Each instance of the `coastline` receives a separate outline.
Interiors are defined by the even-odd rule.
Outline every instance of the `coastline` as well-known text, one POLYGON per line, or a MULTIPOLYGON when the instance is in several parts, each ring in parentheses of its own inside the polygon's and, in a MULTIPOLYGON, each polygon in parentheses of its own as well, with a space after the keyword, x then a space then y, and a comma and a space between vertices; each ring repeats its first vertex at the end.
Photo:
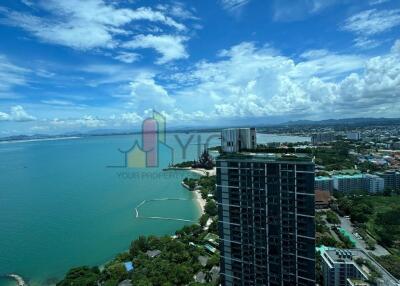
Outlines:
POLYGON ((198 174, 202 176, 215 176, 216 174, 216 167, 212 168, 214 169, 209 170, 201 168, 191 168, 186 170, 188 170, 194 173, 198 174))
POLYGON ((6 144, 19 143, 38 142, 45 141, 49 141, 68 140, 75 139, 79 139, 82 137, 73 136, 69 136, 71 137, 65 137, 47 138, 30 139, 16 140, 6 140, 0 141, 0 144, 6 144))
POLYGON ((201 215, 205 214, 205 210, 206 200, 203 199, 199 190, 195 190, 194 193, 195 199, 197 204, 200 211, 200 215, 201 215))
MULTIPOLYGON (((194 191, 195 199, 197 203, 201 213, 201 215, 205 214, 205 210, 206 200, 202 198, 201 193, 199 189, 195 189, 194 191)), ((201 169, 199 168, 195 169, 193 168, 187 169, 191 172, 197 174, 201 176, 212 176, 216 175, 216 167, 215 167, 211 170, 201 169)))

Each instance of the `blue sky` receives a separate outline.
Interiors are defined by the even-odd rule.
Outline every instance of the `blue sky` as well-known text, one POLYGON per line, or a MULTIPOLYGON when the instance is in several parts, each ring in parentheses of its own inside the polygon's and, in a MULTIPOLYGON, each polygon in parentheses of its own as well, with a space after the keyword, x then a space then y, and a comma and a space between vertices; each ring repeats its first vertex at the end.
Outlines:
POLYGON ((262 0, 147 1, 133 0, 118 1, 106 0, 4 0, 0 5, 0 137, 14 134, 57 133, 98 129, 122 129, 137 128, 154 108, 166 116, 169 126, 214 126, 234 124, 273 123, 299 119, 317 119, 359 117, 400 117, 400 0, 262 0))

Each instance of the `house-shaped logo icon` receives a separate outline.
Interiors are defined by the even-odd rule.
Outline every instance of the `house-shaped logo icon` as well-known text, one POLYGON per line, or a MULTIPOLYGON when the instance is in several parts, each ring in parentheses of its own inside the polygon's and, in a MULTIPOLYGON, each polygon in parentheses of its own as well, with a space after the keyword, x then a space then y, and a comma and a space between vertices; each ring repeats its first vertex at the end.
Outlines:
POLYGON ((119 149, 120 152, 124 154, 125 160, 124 165, 118 167, 131 168, 152 168, 162 166, 166 166, 173 163, 174 151, 171 147, 166 144, 166 121, 163 115, 153 110, 153 116, 144 120, 142 124, 142 142, 135 140, 133 146, 128 150, 123 150, 119 149))

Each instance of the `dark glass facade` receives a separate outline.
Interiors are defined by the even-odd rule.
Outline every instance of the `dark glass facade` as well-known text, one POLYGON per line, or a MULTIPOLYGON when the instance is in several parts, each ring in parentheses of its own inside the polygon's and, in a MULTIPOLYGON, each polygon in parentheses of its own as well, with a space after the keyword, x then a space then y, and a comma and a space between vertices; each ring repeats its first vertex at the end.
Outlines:
POLYGON ((300 161, 290 160, 286 161, 247 157, 241 158, 225 156, 217 159, 217 184, 221 264, 221 273, 222 285, 315 285, 315 251, 314 164, 310 161, 300 161))

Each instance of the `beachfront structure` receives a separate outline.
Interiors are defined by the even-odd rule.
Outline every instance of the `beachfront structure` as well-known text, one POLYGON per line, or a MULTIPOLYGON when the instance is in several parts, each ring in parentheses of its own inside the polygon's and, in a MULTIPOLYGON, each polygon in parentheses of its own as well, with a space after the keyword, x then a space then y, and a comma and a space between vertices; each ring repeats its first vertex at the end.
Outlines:
POLYGON ((256 137, 256 128, 230 128, 228 129, 223 129, 221 133, 221 144, 223 152, 239 152, 245 150, 251 150, 257 148, 256 137))
POLYGON ((376 175, 366 174, 356 174, 352 175, 337 175, 333 176, 333 185, 334 189, 340 192, 348 193, 352 192, 361 191, 366 191, 370 193, 378 193, 383 191, 385 187, 384 180, 380 177, 376 175))
POLYGON ((351 286, 360 285, 393 286, 399 286, 400 282, 364 251, 359 249, 329 249, 322 252, 322 261, 323 285, 328 286, 351 286))
POLYGON ((383 173, 377 173, 377 175, 381 177, 384 181, 384 185, 386 189, 394 191, 400 191, 400 171, 390 170, 383 173))
POLYGON ((319 176, 315 178, 315 190, 330 192, 333 192, 333 178, 331 177, 323 176, 319 176))
POLYGON ((352 131, 353 132, 347 132, 346 136, 348 140, 358 141, 361 140, 361 134, 360 132, 356 132, 352 131))
POLYGON ((318 144, 331 142, 336 140, 335 133, 333 132, 324 132, 322 133, 315 133, 311 135, 311 143, 314 145, 318 145, 318 144))
POLYGON ((293 285, 308 286, 315 285, 315 223, 314 164, 309 156, 291 155, 240 153, 225 153, 216 159, 217 171, 217 196, 218 208, 221 262, 221 285, 227 286, 236 285, 293 285))

